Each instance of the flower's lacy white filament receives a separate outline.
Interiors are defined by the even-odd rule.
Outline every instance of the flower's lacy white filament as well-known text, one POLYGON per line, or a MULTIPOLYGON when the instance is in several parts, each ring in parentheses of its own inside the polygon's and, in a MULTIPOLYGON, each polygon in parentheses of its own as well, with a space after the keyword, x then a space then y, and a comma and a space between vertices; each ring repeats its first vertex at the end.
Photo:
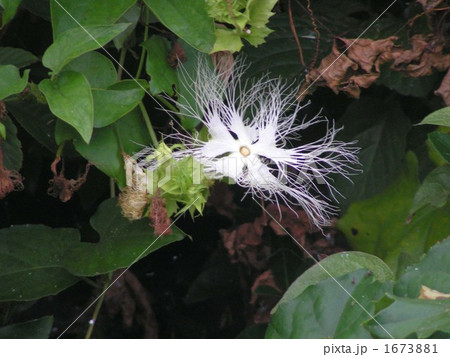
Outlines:
POLYGON ((194 81, 184 71, 184 80, 191 90, 195 98, 196 106, 177 103, 178 107, 182 109, 184 114, 200 120, 208 130, 210 139, 206 141, 178 132, 170 136, 184 142, 186 148, 175 153, 176 157, 193 156, 203 165, 207 174, 216 179, 230 177, 239 185, 247 189, 247 194, 277 203, 283 203, 292 208, 296 205, 301 205, 314 224, 320 227, 329 224, 331 216, 337 210, 316 185, 325 184, 332 195, 336 192, 330 183, 330 175, 339 174, 348 178, 354 171, 354 167, 358 162, 356 154, 358 149, 346 143, 334 139, 338 130, 325 119, 319 115, 308 121, 296 122, 297 114, 302 108, 295 97, 296 90, 279 79, 270 79, 266 76, 258 81, 247 83, 242 81, 243 66, 239 61, 232 72, 218 73, 209 67, 205 61, 199 60, 197 77, 194 81), (326 135, 314 142, 295 147, 289 148, 290 142, 294 139, 301 141, 301 132, 310 126, 324 121, 328 126, 326 135))

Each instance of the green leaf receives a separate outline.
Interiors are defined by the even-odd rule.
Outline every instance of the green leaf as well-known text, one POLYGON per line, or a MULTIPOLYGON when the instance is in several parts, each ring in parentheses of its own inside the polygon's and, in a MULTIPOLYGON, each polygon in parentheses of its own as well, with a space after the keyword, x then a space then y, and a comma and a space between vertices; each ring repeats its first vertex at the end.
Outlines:
POLYGON ((122 152, 132 155, 142 149, 142 146, 147 146, 150 142, 150 138, 146 127, 141 118, 140 112, 137 108, 112 124, 106 127, 95 129, 90 144, 87 144, 79 138, 75 138, 74 145, 77 151, 84 157, 95 165, 99 169, 107 175, 115 179, 120 188, 125 186, 125 175, 122 152))
POLYGON ((242 42, 240 34, 233 30, 228 29, 216 28, 215 33, 217 39, 211 52, 213 53, 221 51, 239 52, 243 46, 243 42, 242 42))
POLYGON ((88 143, 92 135, 94 117, 94 112, 93 99, 89 83, 82 73, 68 71, 61 74, 53 80, 45 79, 39 85, 39 89, 43 92, 47 99, 51 111, 58 117, 76 129, 80 134, 84 141, 88 143))
POLYGON ((94 127, 103 127, 113 123, 134 109, 142 99, 145 93, 141 88, 134 88, 136 89, 122 90, 115 90, 93 89, 92 91, 94 102, 94 127))
POLYGON ((394 90, 400 94, 405 96, 422 97, 426 97, 429 93, 435 89, 440 77, 438 73, 434 73, 430 76, 412 77, 400 71, 390 69, 391 63, 386 63, 380 67, 380 76, 377 80, 376 84, 384 85, 390 89, 394 90))
POLYGON ((253 46, 257 46, 264 43, 264 39, 274 30, 269 29, 266 25, 269 21, 269 18, 275 14, 271 11, 274 7, 278 0, 249 0, 247 4, 247 10, 249 19, 248 23, 251 32, 247 34, 244 30, 243 36, 246 40, 250 42, 253 46))
POLYGON ((69 270, 73 273, 80 276, 92 276, 113 271, 120 268, 124 268, 129 266, 137 260, 147 256, 148 254, 169 244, 184 239, 184 234, 174 227, 172 234, 159 237, 154 236, 153 231, 150 227, 147 219, 131 222, 122 216, 120 209, 117 205, 117 199, 110 199, 103 202, 99 207, 97 212, 91 219, 91 225, 100 235, 100 239, 99 243, 81 243, 76 247, 67 252, 64 260, 69 270))
POLYGON ((128 9, 136 3, 136 0, 94 0, 84 1, 62 0, 58 0, 58 4, 56 1, 51 1, 51 11, 53 34, 55 41, 63 33, 68 30, 74 28, 85 27, 93 25, 112 25, 124 15, 128 9))
POLYGON ((215 41, 214 28, 214 23, 207 13, 205 5, 205 0, 180 1, 176 0, 144 0, 145 3, 159 20, 164 25, 182 39, 201 52, 208 53, 212 50, 215 41))
POLYGON ((50 8, 50 3, 54 3, 54 1, 42 0, 22 0, 22 6, 27 10, 33 14, 42 18, 49 22, 51 21, 50 8))
MULTIPOLYGON (((427 338, 437 331, 441 331, 450 333, 450 300, 424 300, 389 296, 395 301, 385 309, 381 310, 374 318, 395 338, 410 338, 414 333, 419 338, 427 338)), ((369 331, 377 337, 382 338, 390 338, 386 331, 373 321, 369 321, 366 325, 369 331)))
POLYGON ((408 224, 409 212, 416 192, 419 186, 417 175, 418 167, 417 160, 413 153, 408 153, 405 164, 401 173, 392 184, 380 194, 367 200, 352 204, 348 210, 347 214, 338 221, 338 228, 344 232, 353 249, 377 255, 387 263, 395 273, 397 269, 399 254, 409 254, 413 259, 417 259, 435 243, 447 237, 450 224, 450 205, 434 210, 425 210, 418 212, 408 224))
POLYGON ((5 25, 13 19, 22 0, 0 0, 0 5, 3 9, 3 10, 0 15, 0 28, 4 27, 5 25))
POLYGON ((150 78, 150 93, 154 95, 159 94, 164 92, 170 95, 174 94, 173 88, 174 84, 178 86, 178 79, 176 70, 170 67, 168 63, 168 59, 170 50, 170 44, 168 40, 162 37, 154 35, 141 45, 147 50, 146 71, 150 78))
POLYGON ((6 138, 1 144, 1 149, 3 153, 3 166, 11 170, 15 170, 19 171, 22 166, 23 155, 21 148, 21 143, 17 137, 17 128, 9 117, 6 117, 1 124, 5 124, 6 134, 6 138))
POLYGON ((38 61, 38 58, 28 51, 19 48, 5 47, 0 47, 0 65, 13 65, 19 68, 25 67, 38 61))
POLYGON ((99 48, 103 46, 123 31, 128 28, 129 24, 121 23, 119 24, 104 26, 87 26, 84 28, 77 27, 69 30, 61 34, 45 52, 42 61, 44 66, 51 69, 55 75, 59 73, 64 66, 72 60, 88 52, 99 48))
POLYGON ((407 269, 394 286, 394 294, 402 297, 417 298, 419 295, 422 284, 423 285, 435 290, 445 293, 450 293, 450 237, 445 240, 431 247, 428 253, 424 256, 420 262, 409 267, 407 269))
POLYGON ((50 333, 53 325, 53 316, 45 316, 38 319, 31 320, 26 322, 14 324, 6 326, 0 328, 0 339, 44 339, 49 338, 50 333))
POLYGON ((442 158, 443 159, 448 163, 450 163, 450 133, 433 132, 428 135, 430 142, 433 147, 442 158))
POLYGON ((450 194, 450 165, 445 165, 435 169, 426 177, 416 193, 410 210, 410 214, 413 214, 422 208, 429 205, 436 208, 444 207, 448 201, 448 197, 450 194))
POLYGON ((79 232, 74 229, 64 228, 54 229, 40 225, 17 226, 0 230, 0 284, 2 288, 0 292, 0 301, 21 301, 34 300, 44 296, 56 294, 80 280, 76 276, 93 276, 129 266, 137 260, 166 245, 184 239, 184 234, 175 227, 171 227, 174 233, 160 237, 155 237, 147 219, 131 222, 123 217, 115 199, 110 199, 103 202, 99 207, 97 212, 91 219, 91 224, 101 237, 99 243, 80 242, 79 232))
POLYGON ((135 38, 134 32, 137 25, 141 16, 141 5, 133 5, 119 20, 118 22, 130 23, 131 25, 123 32, 116 37, 113 41, 115 46, 117 50, 124 48, 129 48, 134 47, 136 41, 135 38))
POLYGON ((54 229, 40 225, 30 226, 26 225, 0 229, 0 287, 0 301, 7 301, 11 300, 20 301, 34 300, 41 297, 56 294, 77 282, 78 278, 69 273, 64 266, 63 257, 66 251, 72 249, 79 241, 79 234, 77 230, 65 228, 54 229))
POLYGON ((114 84, 117 79, 117 72, 114 65, 110 59, 97 52, 93 51, 84 54, 67 64, 63 69, 63 71, 72 71, 82 73, 89 82, 92 88, 100 88, 105 89, 114 84))
POLYGON ((48 106, 40 103, 31 95, 27 95, 24 99, 17 97, 12 100, 7 102, 7 109, 27 132, 37 140, 42 145, 52 152, 56 152, 57 148, 53 135, 50 134, 54 132, 55 123, 57 119, 50 111, 48 106))
POLYGON ((368 269, 378 281, 385 282, 394 279, 393 273, 387 265, 379 258, 370 254, 359 252, 342 252, 330 256, 322 260, 307 270, 300 276, 295 281, 287 290, 281 299, 273 309, 272 314, 276 312, 280 305, 284 303, 292 300, 299 296, 306 288, 330 277, 329 272, 335 278, 362 268, 368 269))
POLYGON ((365 199, 380 193, 395 177, 399 170, 405 151, 407 134, 410 129, 410 122, 398 103, 393 101, 388 102, 369 97, 364 97, 352 103, 345 112, 338 124, 345 127, 338 135, 339 140, 348 141, 357 140, 357 146, 361 148, 358 157, 362 166, 361 168, 363 172, 351 177, 352 182, 341 176, 337 176, 333 185, 346 199, 340 199, 340 206, 344 210, 353 202, 365 199))
POLYGON ((306 288, 298 297, 280 305, 277 310, 272 316, 266 334, 266 338, 370 338, 370 334, 362 327, 362 323, 370 318, 370 314, 375 314, 375 301, 381 298, 388 288, 388 283, 382 283, 375 280, 373 276, 369 275, 365 269, 359 269, 334 280, 329 278, 306 288), (359 302, 366 310, 365 312, 355 301, 359 302))
POLYGON ((23 91, 27 85, 28 81, 29 70, 24 71, 22 79, 20 75, 18 68, 12 65, 0 65, 0 100, 2 100, 10 95, 19 93, 23 91))
POLYGON ((5 140, 6 138, 6 128, 4 124, 0 122, 0 134, 1 138, 5 140))
POLYGON ((430 114, 421 121, 420 124, 429 124, 450 127, 450 107, 447 107, 440 109, 430 114))

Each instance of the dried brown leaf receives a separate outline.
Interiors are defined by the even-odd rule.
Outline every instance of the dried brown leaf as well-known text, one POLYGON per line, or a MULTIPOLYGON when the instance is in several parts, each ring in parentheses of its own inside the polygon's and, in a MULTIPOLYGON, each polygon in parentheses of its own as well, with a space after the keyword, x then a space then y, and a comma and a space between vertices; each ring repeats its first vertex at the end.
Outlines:
POLYGON ((434 92, 435 94, 440 96, 443 98, 444 102, 447 106, 450 106, 450 69, 449 69, 443 79, 439 88, 434 92))
POLYGON ((420 3, 425 11, 432 9, 438 6, 444 0, 415 0, 419 3, 420 3))
POLYGON ((66 202, 70 200, 75 192, 78 191, 85 182, 91 165, 90 163, 86 163, 85 171, 83 175, 76 179, 68 179, 64 177, 64 165, 59 173, 57 171, 57 164, 61 161, 60 157, 56 157, 51 165, 51 169, 54 176, 49 182, 50 187, 48 188, 47 192, 50 196, 54 197, 59 198, 61 202, 66 202))
MULTIPOLYGON (((128 269, 105 293, 105 300, 106 310, 110 318, 113 319, 120 317, 125 329, 129 329, 138 327, 142 332, 142 338, 158 338, 158 324, 156 318, 149 302, 149 298, 148 294, 136 276, 128 269)), ((113 279, 117 278, 124 270, 118 270, 113 274, 113 279)))
POLYGON ((371 73, 374 67, 377 72, 379 72, 379 66, 384 63, 389 62, 392 58, 392 50, 394 46, 394 42, 399 38, 395 36, 392 36, 385 39, 376 40, 366 39, 350 39, 339 37, 338 39, 343 42, 347 50, 346 55, 353 61, 358 64, 359 67, 367 73, 371 73))
POLYGON ((154 229, 154 234, 157 236, 165 235, 169 235, 173 232, 170 227, 171 225, 171 221, 168 215, 165 207, 166 203, 165 199, 160 196, 160 192, 159 191, 150 198, 150 207, 149 216, 150 224, 154 229))

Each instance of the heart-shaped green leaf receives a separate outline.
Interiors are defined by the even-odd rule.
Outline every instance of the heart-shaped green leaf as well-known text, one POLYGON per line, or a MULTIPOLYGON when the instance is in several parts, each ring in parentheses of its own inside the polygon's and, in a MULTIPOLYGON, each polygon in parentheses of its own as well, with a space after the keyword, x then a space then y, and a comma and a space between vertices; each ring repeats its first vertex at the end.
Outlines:
POLYGON ((77 282, 79 279, 69 272, 64 266, 63 257, 66 251, 72 249, 79 241, 80 237, 78 230, 65 228, 55 229, 40 225, 32 226, 17 226, 0 230, 0 287, 0 301, 17 300, 33 300, 45 296, 56 294, 77 282))
POLYGON ((94 0, 84 1, 62 0, 50 1, 51 9, 51 16, 54 40, 56 39, 63 33, 68 30, 73 28, 86 27, 92 25, 112 25, 132 6, 136 3, 136 0, 94 0))
POLYGON ((145 93, 143 89, 139 88, 133 88, 135 89, 123 90, 113 90, 93 89, 92 93, 94 100, 94 127, 104 127, 116 121, 134 109, 142 99, 145 93))
POLYGON ((14 324, 6 326, 0 328, 0 339, 44 339, 49 337, 53 324, 53 316, 45 316, 39 319, 31 320, 26 322, 14 324))
POLYGON ((401 254, 407 254, 413 259, 417 259, 435 243, 447 237, 450 224, 450 204, 438 209, 420 211, 409 220, 409 214, 413 199, 419 186, 417 174, 418 168, 417 159, 413 153, 408 153, 402 172, 393 183, 380 194, 364 201, 353 203, 348 210, 347 214, 339 220, 338 226, 345 234, 353 249, 362 251, 376 255, 381 258, 396 272, 397 270, 398 259, 401 254))
POLYGON ((19 68, 25 67, 38 61, 38 58, 28 51, 19 48, 7 47, 0 47, 0 65, 13 65, 19 68))
POLYGON ((117 199, 110 199, 103 202, 99 207, 96 213, 91 219, 91 224, 95 230, 99 233, 101 238, 99 243, 82 243, 67 252, 64 258, 65 264, 72 273, 79 276, 92 276, 109 272, 121 268, 128 267, 136 261, 146 256, 150 253, 164 246, 184 238, 184 234, 175 227, 171 227, 174 233, 158 237, 154 235, 147 219, 131 222, 122 216, 120 209, 117 205, 117 199))
POLYGON ((0 65, 0 100, 2 100, 10 95, 15 94, 22 92, 25 88, 27 84, 28 80, 29 70, 25 71, 21 79, 20 74, 18 68, 12 65, 0 65))
POLYGON ((45 67, 50 68, 53 72, 55 74, 59 73, 64 66, 72 60, 88 52, 99 48, 103 46, 127 28, 130 24, 124 23, 119 24, 103 26, 87 26, 83 28, 78 27, 70 29, 60 35, 46 51, 44 54, 42 61, 45 67))
POLYGON ((177 0, 143 0, 146 4, 160 21, 163 24, 181 38, 195 48, 204 53, 208 53, 212 50, 215 40, 213 19, 207 13, 204 0, 179 1, 177 0))
POLYGON ((360 269, 336 279, 329 278, 307 288, 297 297, 280 305, 277 310, 272 316, 266 332, 266 338, 370 338, 368 331, 362 326, 363 322, 369 320, 375 311, 375 302, 383 296, 389 284, 376 281, 373 276, 364 269, 360 269))
POLYGON ((72 71, 82 73, 89 82, 92 88, 101 88, 105 89, 114 84, 117 79, 117 74, 115 66, 109 58, 95 51, 92 51, 84 54, 67 64, 63 69, 63 71, 72 71))
POLYGON ((92 134, 94 118, 94 108, 93 99, 89 83, 82 73, 74 72, 70 71, 61 73, 59 76, 52 80, 48 79, 43 80, 39 85, 39 89, 44 93, 48 102, 51 111, 58 117, 70 125, 78 131, 85 142, 89 142, 91 138, 92 134))
POLYGON ((273 308, 272 313, 275 313, 279 306, 285 302, 292 300, 299 296, 306 288, 330 277, 330 273, 335 278, 362 268, 368 269, 376 279, 382 282, 393 280, 394 277, 392 272, 386 264, 380 259, 373 255, 361 252, 341 252, 330 256, 322 260, 307 270, 299 277, 290 286, 276 306, 273 308))

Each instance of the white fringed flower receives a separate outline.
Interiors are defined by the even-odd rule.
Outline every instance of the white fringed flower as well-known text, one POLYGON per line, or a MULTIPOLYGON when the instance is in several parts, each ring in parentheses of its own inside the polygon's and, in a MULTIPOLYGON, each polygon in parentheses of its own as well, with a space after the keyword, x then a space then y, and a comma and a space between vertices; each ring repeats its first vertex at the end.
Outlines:
POLYGON ((252 196, 289 206, 300 205, 306 212, 314 224, 320 227, 328 224, 331 216, 336 210, 319 188, 318 184, 325 184, 332 195, 334 190, 329 182, 331 174, 340 174, 346 177, 353 171, 352 165, 359 163, 356 156, 357 149, 334 139, 338 130, 323 117, 317 116, 309 121, 296 122, 296 116, 302 108, 295 97, 295 90, 283 84, 281 80, 264 78, 256 82, 246 83, 242 82, 243 66, 238 64, 233 71, 214 72, 205 62, 199 61, 197 78, 189 84, 196 101, 196 107, 178 104, 188 116, 198 119, 205 125, 210 135, 207 142, 179 132, 171 136, 183 141, 186 148, 176 153, 180 158, 190 154, 203 165, 207 174, 216 179, 230 177, 239 185, 247 189, 252 196), (290 147, 292 139, 301 140, 301 131, 318 122, 326 122, 328 127, 326 135, 314 142, 295 147, 290 147))

